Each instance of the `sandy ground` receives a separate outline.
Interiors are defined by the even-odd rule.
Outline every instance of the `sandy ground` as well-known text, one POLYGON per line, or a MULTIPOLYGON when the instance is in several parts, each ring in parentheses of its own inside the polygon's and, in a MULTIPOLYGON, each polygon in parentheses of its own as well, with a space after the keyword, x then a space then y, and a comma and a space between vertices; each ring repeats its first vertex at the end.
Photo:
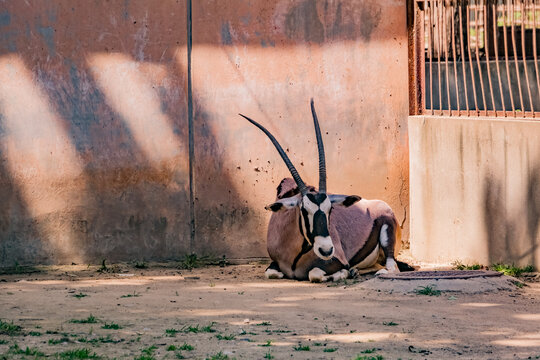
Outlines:
POLYGON ((362 289, 359 285, 370 276, 337 284, 313 284, 288 280, 266 280, 263 276, 265 265, 252 264, 187 270, 155 266, 141 270, 125 265, 116 273, 97 274, 96 267, 77 266, 48 268, 46 272, 20 275, 0 275, 0 319, 22 326, 21 334, 0 335, 0 353, 7 358, 32 358, 36 356, 16 355, 15 344, 30 353, 36 348, 47 356, 68 358, 66 351, 86 348, 105 358, 133 359, 145 355, 146 359, 211 358, 221 352, 222 358, 255 359, 271 358, 282 359, 458 359, 540 359, 540 283, 532 282, 520 289, 480 294, 444 293, 439 296, 431 296, 362 289), (72 319, 84 319, 91 315, 99 320, 96 324, 72 323, 72 319), (178 347, 190 344, 194 350, 167 351, 171 345, 178 347), (102 329, 103 324, 119 324, 120 329, 102 329))

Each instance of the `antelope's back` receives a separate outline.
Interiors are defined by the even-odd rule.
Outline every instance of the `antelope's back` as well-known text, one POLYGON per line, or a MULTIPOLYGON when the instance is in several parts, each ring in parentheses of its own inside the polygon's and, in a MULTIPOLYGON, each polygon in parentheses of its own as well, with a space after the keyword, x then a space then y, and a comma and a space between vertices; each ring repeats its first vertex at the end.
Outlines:
POLYGON ((374 227, 375 220, 381 217, 393 218, 395 222, 395 217, 389 205, 380 200, 367 200, 363 199, 348 208, 338 207, 333 208, 330 218, 330 235, 339 239, 346 257, 349 262, 358 251, 364 247, 374 227))

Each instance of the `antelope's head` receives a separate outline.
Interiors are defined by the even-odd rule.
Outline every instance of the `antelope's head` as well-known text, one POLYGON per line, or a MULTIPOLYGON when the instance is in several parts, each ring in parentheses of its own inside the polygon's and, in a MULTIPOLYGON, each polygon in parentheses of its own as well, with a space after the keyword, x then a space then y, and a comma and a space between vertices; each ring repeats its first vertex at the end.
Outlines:
POLYGON ((355 195, 338 195, 326 193, 326 171, 324 147, 318 120, 314 106, 313 99, 311 99, 311 110, 313 118, 318 148, 319 160, 319 187, 317 191, 310 187, 306 186, 296 169, 279 143, 271 133, 261 125, 253 120, 241 114, 240 115, 264 132, 272 142, 285 163, 298 187, 300 194, 281 199, 267 206, 266 209, 275 212, 281 211, 294 208, 299 208, 299 214, 300 230, 304 238, 304 244, 303 248, 309 249, 313 248, 316 255, 323 260, 328 260, 332 258, 334 254, 334 247, 330 236, 329 229, 330 214, 334 206, 343 206, 348 207, 360 200, 361 198, 355 195))

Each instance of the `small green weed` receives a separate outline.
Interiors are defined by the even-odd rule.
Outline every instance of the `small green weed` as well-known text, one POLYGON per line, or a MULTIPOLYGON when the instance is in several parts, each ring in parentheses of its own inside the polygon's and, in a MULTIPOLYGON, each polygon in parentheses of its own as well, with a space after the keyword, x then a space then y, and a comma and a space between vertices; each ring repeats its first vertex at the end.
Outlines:
POLYGON ((135 262, 134 267, 138 269, 144 269, 148 268, 148 266, 146 262, 142 261, 138 262, 135 262))
POLYGON ((383 322, 383 325, 388 326, 395 326, 399 325, 399 324, 392 321, 388 322, 383 322))
POLYGON ((226 340, 230 341, 231 340, 235 340, 236 336, 232 334, 228 335, 225 335, 217 334, 216 337, 219 340, 226 340))
POLYGON ((42 333, 37 331, 30 331, 28 334, 31 336, 42 336, 42 333))
POLYGON ((269 347, 273 345, 271 345, 272 341, 273 340, 267 340, 265 344, 260 344, 257 346, 265 347, 269 347))
POLYGON ((271 351, 269 351, 265 353, 264 358, 265 359, 274 359, 274 356, 269 352, 271 351))
POLYGON ((298 346, 294 346, 293 349, 296 351, 310 351, 310 347, 307 345, 303 345, 299 344, 298 346))
POLYGON ((533 272, 534 270, 534 266, 530 265, 523 267, 519 267, 512 264, 513 265, 499 264, 501 263, 497 264, 493 264, 491 267, 492 270, 503 273, 505 275, 515 277, 519 277, 523 273, 529 272, 533 272))
POLYGON ((63 360, 67 360, 88 359, 101 359, 101 357, 96 354, 91 352, 91 349, 84 348, 82 349, 77 349, 65 351, 60 353, 56 354, 56 357, 63 360))
POLYGON ((169 351, 176 351, 177 349, 178 348, 174 345, 169 345, 171 346, 168 346, 166 350, 169 351))
POLYGON ((119 343, 124 341, 124 339, 116 340, 111 337, 111 335, 107 335, 106 337, 101 337, 88 340, 88 339, 81 337, 78 338, 77 341, 83 343, 97 344, 98 343, 119 343))
POLYGON ((18 344, 13 344, 15 345, 10 346, 8 350, 8 354, 21 355, 26 355, 39 357, 37 356, 45 356, 44 352, 40 352, 37 348, 32 348, 26 347, 25 350, 21 349, 18 344))
POLYGON ((457 260, 452 263, 454 269, 459 270, 479 270, 484 268, 484 266, 476 263, 471 265, 466 265, 461 262, 462 261, 457 260))
POLYGON ((128 294, 120 296, 120 298, 126 298, 137 297, 141 296, 141 295, 135 292, 132 293, 134 294, 128 294))
POLYGON ((525 284, 519 281, 512 281, 512 282, 515 286, 519 288, 523 288, 525 284))
POLYGON ((269 322, 265 321, 260 323, 254 324, 257 326, 269 326, 273 325, 269 322))
POLYGON ((360 353, 364 354, 368 354, 376 352, 378 350, 375 348, 371 348, 373 349, 367 349, 360 352, 360 353))
POLYGON ((197 268, 201 266, 200 261, 197 256, 197 255, 193 253, 194 254, 189 254, 185 256, 183 260, 180 263, 178 267, 181 269, 192 270, 193 268, 197 268))
POLYGON ((13 321, 10 323, 0 320, 0 334, 11 336, 21 335, 22 333, 22 327, 13 323, 13 321))
POLYGON ((201 328, 200 328, 198 324, 195 326, 184 326, 181 330, 182 332, 187 333, 196 333, 205 332, 212 333, 217 331, 212 327, 216 324, 213 321, 212 323, 208 325, 201 328))
POLYGON ((363 355, 358 355, 355 360, 384 360, 384 357, 380 355, 371 356, 363 355))
POLYGON ((158 346, 155 345, 151 345, 151 346, 140 351, 144 354, 147 355, 153 355, 158 346))
POLYGON ((104 329, 108 329, 117 330, 123 328, 120 325, 113 322, 109 323, 106 323, 100 328, 104 329))
POLYGON ((434 286, 427 285, 429 286, 421 287, 417 288, 419 289, 415 289, 415 293, 418 295, 436 296, 440 296, 441 295, 441 291, 440 290, 436 290, 436 286, 432 285, 434 286))
POLYGON ((142 355, 140 356, 135 358, 134 360, 156 360, 156 358, 152 355, 142 355))
POLYGON ((338 348, 326 348, 322 351, 324 352, 328 352, 329 353, 334 352, 338 350, 338 348))
POLYGON ((195 347, 189 344, 185 343, 177 349, 180 349, 178 350, 191 351, 195 349, 195 347))
POLYGON ((177 329, 172 328, 170 329, 166 329, 165 332, 166 336, 171 337, 176 337, 176 334, 179 332, 181 332, 181 330, 177 330, 177 329))
POLYGON ((93 324, 98 322, 98 319, 96 318, 91 314, 87 318, 83 319, 72 319, 68 322, 72 323, 89 324, 93 324))
POLYGON ((8 343, 9 341, 2 339, 0 339, 0 345, 3 345, 8 343))
POLYGON ((331 329, 330 331, 328 327, 326 324, 324 329, 326 334, 332 334, 333 332, 331 329))
POLYGON ((78 293, 80 294, 76 294, 72 295, 74 297, 78 299, 80 299, 88 296, 88 295, 81 292, 78 293))
POLYGON ((228 360, 230 359, 228 355, 224 354, 220 351, 220 352, 210 357, 207 357, 206 360, 228 360))

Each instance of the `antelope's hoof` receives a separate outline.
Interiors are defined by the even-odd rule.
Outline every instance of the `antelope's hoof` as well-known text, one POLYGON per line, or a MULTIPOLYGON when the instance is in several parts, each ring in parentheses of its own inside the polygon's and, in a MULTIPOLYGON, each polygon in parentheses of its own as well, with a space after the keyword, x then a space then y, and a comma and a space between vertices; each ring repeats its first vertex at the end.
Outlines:
POLYGON ((281 272, 274 269, 268 269, 265 271, 265 275, 267 279, 282 279, 284 276, 285 275, 281 272))
POLYGON ((329 277, 325 276, 325 272, 319 268, 314 268, 309 272, 308 277, 311 283, 312 282, 317 283, 324 282, 328 280, 328 278, 329 277))

